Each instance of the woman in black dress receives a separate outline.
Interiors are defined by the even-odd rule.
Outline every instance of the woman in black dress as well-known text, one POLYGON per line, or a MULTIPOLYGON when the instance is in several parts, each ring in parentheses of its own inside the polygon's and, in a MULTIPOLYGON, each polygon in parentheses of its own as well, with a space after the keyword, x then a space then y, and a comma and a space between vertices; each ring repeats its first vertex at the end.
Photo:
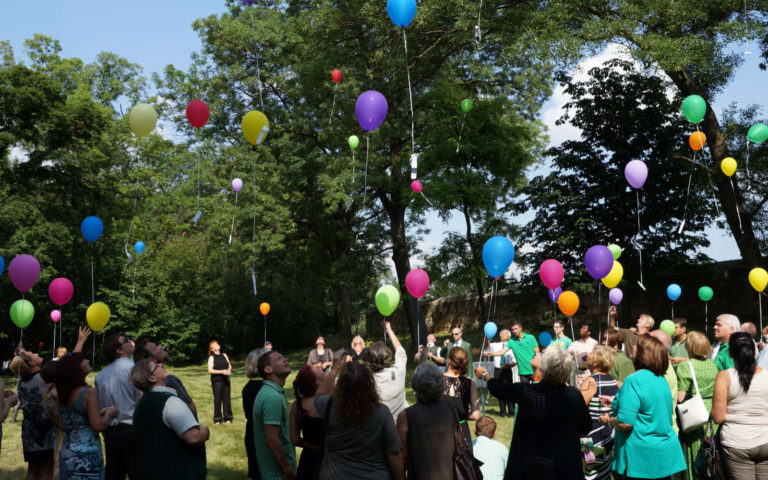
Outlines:
POLYGON ((325 377, 323 370, 316 366, 305 365, 299 371, 293 385, 296 399, 291 406, 290 413, 290 432, 292 444, 303 449, 297 471, 297 479, 313 480, 319 471, 319 451, 324 434, 324 421, 321 413, 317 411, 314 400, 318 388, 325 377))
POLYGON ((469 426, 467 420, 477 421, 481 415, 479 408, 479 397, 476 385, 471 378, 465 377, 469 358, 465 349, 458 347, 454 347, 449 351, 446 363, 446 370, 443 375, 444 383, 444 390, 442 399, 452 404, 455 408, 458 415, 462 430, 467 441, 471 445, 472 441, 469 426))
POLYGON ((242 401, 246 422, 244 442, 248 459, 248 477, 255 480, 260 480, 260 476, 255 449, 255 442, 253 430, 253 407, 257 394, 263 385, 263 381, 255 378, 258 374, 257 365, 259 357, 268 350, 264 348, 253 350, 248 354, 245 363, 245 370, 246 376, 249 380, 242 389, 242 401))
POLYGON ((230 424, 233 418, 231 409, 230 396, 230 387, 231 365, 227 355, 221 352, 221 348, 217 341, 213 340, 209 345, 208 372, 211 376, 212 387, 214 396, 214 424, 220 424, 222 420, 222 403, 223 405, 223 417, 224 423, 230 424))

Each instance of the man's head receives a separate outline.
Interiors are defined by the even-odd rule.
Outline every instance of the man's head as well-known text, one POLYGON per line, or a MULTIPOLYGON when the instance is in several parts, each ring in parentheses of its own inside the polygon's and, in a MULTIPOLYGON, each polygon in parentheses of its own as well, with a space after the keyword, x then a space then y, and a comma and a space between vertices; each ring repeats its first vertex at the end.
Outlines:
POLYGON ((499 335, 502 342, 506 342, 511 338, 511 334, 510 330, 506 329, 504 329, 500 331, 499 335))
POLYGON ((670 335, 666 332, 662 330, 655 330, 651 332, 650 331, 650 335, 660 341, 668 351, 672 344, 672 340, 670 335))
POLYGON ((674 319, 675 330, 673 335, 675 340, 680 341, 686 337, 687 331, 687 319, 680 317, 674 319))
POLYGON ((723 343, 728 343, 731 335, 736 332, 740 331, 740 323, 737 317, 731 314, 720 314, 717 318, 714 328, 714 336, 723 343))
POLYGON ((169 375, 162 363, 149 358, 145 358, 135 363, 130 375, 130 381, 135 387, 145 393, 151 390, 152 386, 164 386, 169 375))
POLYGON ((102 346, 102 352, 105 357, 110 363, 119 358, 130 358, 134 351, 135 346, 133 341, 130 338, 118 333, 107 336, 102 346))
POLYGON ((432 345, 436 344, 436 338, 434 334, 431 333, 427 335, 426 339, 427 343, 432 345))
POLYGON ((638 317, 636 327, 637 325, 637 333, 640 335, 647 333, 654 327, 655 322, 652 316, 643 313, 638 317))
POLYGON ((523 331, 521 322, 517 320, 512 320, 510 323, 510 329, 513 337, 518 338, 522 338, 523 336, 523 331))
POLYGON ((584 323, 580 328, 580 334, 581 338, 586 340, 587 339, 592 336, 591 335, 591 328, 589 324, 588 323, 584 323))
POLYGON ((42 366, 43 360, 41 356, 35 353, 27 351, 22 351, 19 355, 13 358, 10 364, 11 371, 16 375, 25 375, 37 371, 42 366))
POLYGON ((745 322, 740 325, 740 331, 749 334, 750 337, 754 339, 757 337, 757 329, 754 323, 750 322, 745 322))
POLYGON ((563 333, 565 326, 565 324, 563 320, 558 319, 554 321, 553 326, 553 330, 556 336, 557 337, 558 337, 563 333))
POLYGON ((487 416, 482 416, 476 423, 476 436, 484 436, 490 438, 494 437, 497 426, 495 421, 491 417, 487 416))
POLYGON ((463 331, 462 331, 461 327, 456 326, 452 330, 452 334, 453 340, 454 342, 458 342, 462 340, 463 331))
POLYGON ((167 354, 161 346, 147 339, 141 339, 138 344, 136 344, 133 356, 135 362, 147 358, 153 359, 155 361, 164 364, 167 358, 167 354))
POLYGON ((67 348, 62 346, 60 347, 58 347, 56 351, 56 358, 59 359, 60 359, 67 354, 67 348))
POLYGON ((282 355, 278 352, 273 350, 265 353, 258 358, 258 371, 262 378, 267 379, 272 379, 274 378, 284 380, 290 373, 291 369, 287 358, 282 355))
POLYGON ((265 341, 264 346, 263 348, 268 351, 271 351, 273 347, 271 342, 269 341, 265 341))

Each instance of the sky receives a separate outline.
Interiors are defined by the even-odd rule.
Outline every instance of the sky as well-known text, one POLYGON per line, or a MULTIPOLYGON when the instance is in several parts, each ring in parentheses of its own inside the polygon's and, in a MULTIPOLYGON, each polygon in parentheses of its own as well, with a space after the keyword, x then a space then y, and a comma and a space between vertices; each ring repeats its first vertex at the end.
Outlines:
MULTIPOLYGON (((178 68, 184 69, 189 65, 192 52, 199 51, 202 45, 192 25, 196 19, 224 12, 227 8, 223 0, 134 0, 130 2, 120 2, 85 0, 18 2, 4 0, 0 20, 0 40, 9 40, 18 59, 24 56, 23 42, 37 32, 60 40, 63 57, 77 57, 88 63, 94 60, 100 51, 110 51, 142 66, 147 77, 156 72, 162 72, 166 65, 172 64, 178 68)), ((745 61, 735 77, 713 104, 716 113, 734 101, 742 105, 758 103, 764 111, 768 100, 756 86, 764 84, 768 74, 759 70, 759 50, 756 45, 735 46, 745 61)), ((568 99, 561 88, 556 88, 550 100, 543 105, 540 119, 549 130, 550 145, 556 145, 565 140, 578 137, 579 131, 572 127, 554 125, 568 99)), ((703 252, 716 260, 727 260, 740 258, 736 245, 728 231, 714 227, 706 231, 712 245, 703 252)), ((446 230, 462 232, 463 222, 459 217, 443 223, 432 213, 426 220, 432 232, 425 236, 419 245, 424 252, 440 244, 446 230)), ((617 53, 613 48, 595 57, 586 60, 579 65, 582 74, 617 53)), ((548 168, 544 162, 531 170, 530 175, 543 174, 548 168)), ((513 220, 522 224, 527 218, 523 215, 513 220)), ((532 245, 522 245, 517 248, 530 249, 532 245)), ((415 266, 420 266, 420 259, 414 258, 415 266)), ((428 195, 428 184, 424 193, 428 195)))

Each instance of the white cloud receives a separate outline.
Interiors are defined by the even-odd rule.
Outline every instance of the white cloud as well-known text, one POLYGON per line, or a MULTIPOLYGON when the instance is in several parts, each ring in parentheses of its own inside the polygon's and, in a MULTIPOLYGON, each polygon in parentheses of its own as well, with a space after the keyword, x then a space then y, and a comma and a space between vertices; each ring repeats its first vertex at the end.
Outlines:
POLYGON ((24 148, 17 144, 11 147, 9 157, 12 162, 21 163, 26 163, 29 159, 29 154, 24 148))

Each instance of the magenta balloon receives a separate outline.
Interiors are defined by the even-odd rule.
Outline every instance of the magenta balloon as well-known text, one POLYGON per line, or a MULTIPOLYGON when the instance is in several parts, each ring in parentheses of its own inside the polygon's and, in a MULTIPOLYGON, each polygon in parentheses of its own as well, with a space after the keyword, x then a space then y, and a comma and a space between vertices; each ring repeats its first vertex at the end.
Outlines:
POLYGON ((557 288, 548 290, 548 295, 550 299, 552 302, 557 303, 559 297, 562 292, 563 292, 562 287, 558 286, 557 288))
POLYGON ((19 255, 12 260, 8 269, 11 281, 17 290, 22 293, 28 292, 35 284, 39 278, 40 274, 40 264, 32 255, 19 255))
POLYGON ((55 279, 50 283, 48 291, 49 292, 49 296, 54 303, 58 305, 63 305, 69 302, 73 295, 73 284, 66 278, 60 277, 55 279))
POLYGON ((56 310, 51 311, 50 316, 52 321, 55 323, 59 322, 61 318, 61 314, 60 310, 56 309, 56 310))
POLYGON ((626 165, 624 173, 626 179, 631 186, 636 189, 642 188, 648 176, 648 170, 647 166, 643 161, 637 160, 632 160, 626 165))
POLYGON ((617 288, 614 288, 609 291, 609 299, 611 303, 615 305, 619 305, 621 302, 623 298, 623 293, 621 289, 617 288))
POLYGON ((429 286, 429 278, 427 273, 421 269, 414 269, 407 274, 405 281, 407 289, 412 296, 416 298, 422 298, 426 293, 429 286))
POLYGON ((242 188, 243 187, 243 183, 241 179, 239 178, 235 178, 232 182, 232 188, 235 192, 239 192, 242 188))
POLYGON ((388 105, 385 96, 376 90, 369 90, 360 95, 356 103, 355 110, 358 122, 363 130, 370 131, 374 130, 379 127, 386 117, 388 109, 388 105))
POLYGON ((595 245, 588 250, 585 255, 584 260, 585 265, 588 272, 594 279, 601 279, 607 276, 613 267, 614 260, 612 252, 606 246, 600 245, 595 245))
POLYGON ((415 180, 411 182, 411 187, 413 192, 417 193, 421 193, 423 189, 423 187, 422 183, 418 180, 415 180))
POLYGON ((560 286, 564 277, 564 271, 562 265, 558 260, 551 259, 543 261, 540 267, 539 274, 542 281, 550 290, 553 290, 560 286))

